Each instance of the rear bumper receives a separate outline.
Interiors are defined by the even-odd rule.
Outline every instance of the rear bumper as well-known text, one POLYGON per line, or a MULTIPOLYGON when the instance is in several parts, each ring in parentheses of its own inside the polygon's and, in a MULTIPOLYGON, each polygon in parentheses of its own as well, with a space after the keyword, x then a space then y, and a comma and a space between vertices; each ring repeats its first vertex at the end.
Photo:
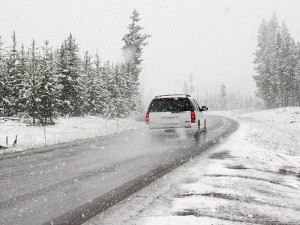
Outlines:
POLYGON ((149 134, 153 137, 159 137, 167 135, 167 136, 171 135, 171 137, 174 137, 173 135, 175 135, 175 137, 182 137, 180 136, 185 135, 191 136, 196 134, 198 130, 194 128, 190 127, 191 128, 177 128, 159 129, 149 129, 149 134))
POLYGON ((190 126, 183 127, 181 126, 155 126, 157 125, 153 126, 149 125, 149 129, 182 129, 187 128, 187 129, 192 127, 190 126))
POLYGON ((153 130, 155 129, 168 130, 173 129, 178 130, 176 129, 185 130, 183 129, 190 130, 197 130, 198 128, 197 124, 193 123, 189 123, 183 126, 184 125, 177 124, 173 124, 167 123, 169 124, 149 124, 149 129, 153 130))

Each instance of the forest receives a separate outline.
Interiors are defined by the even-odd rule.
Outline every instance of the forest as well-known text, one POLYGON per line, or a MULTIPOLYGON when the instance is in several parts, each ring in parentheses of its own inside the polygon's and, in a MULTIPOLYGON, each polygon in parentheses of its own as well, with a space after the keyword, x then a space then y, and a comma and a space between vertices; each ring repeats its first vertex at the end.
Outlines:
POLYGON ((255 57, 254 62, 257 73, 254 77, 257 88, 257 94, 263 101, 266 108, 274 108, 292 106, 300 106, 300 43, 295 41, 291 36, 285 22, 280 27, 276 14, 273 14, 272 18, 268 21, 264 19, 259 28, 258 34, 257 49, 255 53, 255 57))
POLYGON ((6 48, 0 38, 0 116, 5 117, 13 117, 30 118, 31 124, 54 124, 54 119, 58 116, 70 116, 99 115, 106 118, 125 117, 132 112, 140 110, 139 76, 141 69, 143 47, 149 44, 145 41, 150 35, 140 33, 143 28, 138 23, 140 19, 138 11, 134 10, 130 18, 131 22, 128 27, 128 32, 122 39, 124 45, 122 49, 125 59, 123 63, 115 63, 108 61, 102 62, 98 53, 91 55, 87 50, 81 58, 78 44, 75 38, 71 34, 63 41, 61 45, 55 49, 49 47, 49 41, 45 41, 43 46, 36 46, 34 39, 29 49, 22 45, 18 49, 18 41, 14 31, 12 35, 12 45, 6 48))

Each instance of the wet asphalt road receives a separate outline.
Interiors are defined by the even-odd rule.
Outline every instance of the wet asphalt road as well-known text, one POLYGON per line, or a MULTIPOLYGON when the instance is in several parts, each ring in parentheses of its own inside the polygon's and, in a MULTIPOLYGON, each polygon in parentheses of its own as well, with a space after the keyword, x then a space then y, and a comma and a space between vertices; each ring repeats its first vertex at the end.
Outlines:
POLYGON ((235 121, 222 117, 208 116, 207 121, 207 132, 197 136, 180 133, 158 133, 152 136, 146 128, 132 131, 103 138, 92 139, 87 141, 73 143, 33 152, 27 155, 0 158, 0 224, 80 224, 150 183, 154 180, 187 161, 192 157, 206 150, 221 138, 233 132, 238 125, 235 121))

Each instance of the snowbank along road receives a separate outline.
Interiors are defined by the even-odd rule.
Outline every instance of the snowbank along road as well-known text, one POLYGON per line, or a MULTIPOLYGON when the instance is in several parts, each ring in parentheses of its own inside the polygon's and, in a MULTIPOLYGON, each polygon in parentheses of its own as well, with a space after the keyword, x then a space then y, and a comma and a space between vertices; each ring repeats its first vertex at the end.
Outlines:
POLYGON ((157 178, 167 173, 210 147, 220 139, 234 131, 238 125, 234 120, 215 116, 209 116, 207 124, 208 132, 202 134, 196 138, 191 135, 172 133, 150 136, 147 129, 141 129, 86 142, 66 145, 34 154, 0 159, 0 224, 80 224, 149 184, 157 178))

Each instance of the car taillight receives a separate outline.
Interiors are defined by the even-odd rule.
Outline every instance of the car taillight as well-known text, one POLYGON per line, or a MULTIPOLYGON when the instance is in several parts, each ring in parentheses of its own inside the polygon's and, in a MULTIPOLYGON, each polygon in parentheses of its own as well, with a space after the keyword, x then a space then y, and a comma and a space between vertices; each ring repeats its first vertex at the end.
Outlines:
POLYGON ((196 118, 195 117, 195 112, 193 111, 191 111, 191 123, 195 123, 196 118))
POLYGON ((149 124, 149 113, 146 113, 145 120, 146 124, 149 124))

